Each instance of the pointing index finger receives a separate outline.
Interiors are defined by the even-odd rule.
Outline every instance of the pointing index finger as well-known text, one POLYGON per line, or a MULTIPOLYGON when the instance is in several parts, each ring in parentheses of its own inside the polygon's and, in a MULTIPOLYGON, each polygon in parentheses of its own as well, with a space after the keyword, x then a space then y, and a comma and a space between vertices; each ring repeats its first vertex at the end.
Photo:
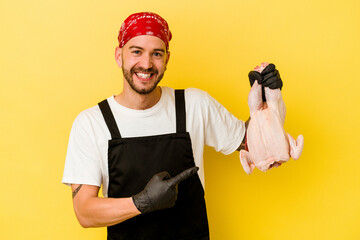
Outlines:
POLYGON ((199 168, 195 166, 195 167, 190 168, 182 172, 176 176, 168 180, 168 182, 172 185, 176 185, 180 183, 182 181, 188 178, 193 175, 197 172, 199 168))

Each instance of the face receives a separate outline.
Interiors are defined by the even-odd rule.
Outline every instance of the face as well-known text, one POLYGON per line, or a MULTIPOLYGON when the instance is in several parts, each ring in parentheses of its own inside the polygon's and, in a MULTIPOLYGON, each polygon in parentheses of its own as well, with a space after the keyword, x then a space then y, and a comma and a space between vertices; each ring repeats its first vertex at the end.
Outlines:
POLYGON ((116 50, 116 60, 119 66, 122 67, 124 77, 126 81, 124 81, 124 88, 128 87, 137 93, 142 95, 150 93, 154 90, 164 75, 169 58, 169 51, 167 53, 165 43, 160 38, 146 35, 143 35, 132 38, 129 42, 127 42, 122 49, 118 48, 116 50))

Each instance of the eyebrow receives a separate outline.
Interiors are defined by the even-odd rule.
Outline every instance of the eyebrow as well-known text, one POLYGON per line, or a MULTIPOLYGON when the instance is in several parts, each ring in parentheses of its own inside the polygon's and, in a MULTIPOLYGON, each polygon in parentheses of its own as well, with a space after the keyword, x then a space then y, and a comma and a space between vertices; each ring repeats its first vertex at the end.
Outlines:
MULTIPOLYGON (((130 46, 129 49, 133 49, 134 48, 142 50, 144 50, 144 48, 137 46, 130 46)), ((154 51, 159 51, 164 53, 166 51, 163 49, 154 49, 154 51)))

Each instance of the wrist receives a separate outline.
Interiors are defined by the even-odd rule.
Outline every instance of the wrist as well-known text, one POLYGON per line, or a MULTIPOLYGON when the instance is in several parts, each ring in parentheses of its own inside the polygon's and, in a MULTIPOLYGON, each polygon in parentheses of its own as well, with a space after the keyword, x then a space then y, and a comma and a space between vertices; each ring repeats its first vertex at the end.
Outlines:
POLYGON ((240 146, 240 150, 243 150, 248 151, 247 138, 247 132, 246 130, 245 135, 242 142, 240 146))
POLYGON ((135 206, 141 214, 151 212, 154 210, 150 200, 145 189, 137 194, 133 196, 132 195, 132 200, 135 206))
POLYGON ((128 204, 128 208, 137 215, 142 214, 142 212, 136 207, 133 196, 128 198, 129 199, 128 204))
POLYGON ((249 124, 251 117, 249 117, 249 118, 245 123, 245 134, 242 144, 244 148, 244 150, 248 151, 247 138, 247 133, 249 124))

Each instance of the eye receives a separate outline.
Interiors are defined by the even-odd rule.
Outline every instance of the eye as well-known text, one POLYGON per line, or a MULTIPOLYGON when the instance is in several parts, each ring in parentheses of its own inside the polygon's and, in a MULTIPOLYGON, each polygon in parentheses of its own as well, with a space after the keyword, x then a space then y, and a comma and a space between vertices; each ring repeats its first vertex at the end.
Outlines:
POLYGON ((159 52, 155 52, 152 54, 156 57, 162 57, 162 54, 159 52))
POLYGON ((132 54, 138 55, 142 52, 139 50, 135 50, 131 52, 134 53, 132 54))

